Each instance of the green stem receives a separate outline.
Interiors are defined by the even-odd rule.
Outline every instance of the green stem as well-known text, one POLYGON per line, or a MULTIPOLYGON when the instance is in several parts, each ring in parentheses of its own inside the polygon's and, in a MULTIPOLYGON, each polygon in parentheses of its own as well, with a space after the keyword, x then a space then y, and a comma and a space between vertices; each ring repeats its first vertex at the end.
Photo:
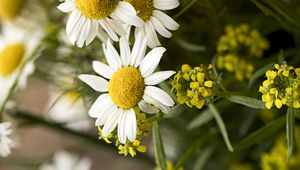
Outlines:
POLYGON ((159 126, 157 121, 156 121, 154 122, 153 123, 153 141, 155 156, 155 158, 157 166, 161 168, 161 170, 166 170, 166 161, 164 148, 163 143, 160 132, 159 126))
MULTIPOLYGON (((8 112, 9 115, 16 119, 20 120, 20 122, 24 122, 25 124, 34 125, 45 126, 43 127, 49 128, 56 131, 70 135, 84 140, 102 148, 117 149, 112 145, 110 145, 104 142, 99 140, 98 137, 84 133, 72 130, 65 127, 60 124, 55 124, 48 121, 44 119, 34 115, 20 111, 15 111, 17 112, 8 112)), ((153 162, 153 159, 145 154, 140 154, 142 155, 138 155, 135 157, 150 164, 154 163, 153 162)))
POLYGON ((175 20, 176 19, 182 15, 184 13, 191 7, 192 7, 192 5, 196 2, 198 1, 196 0, 192 0, 189 4, 185 6, 182 10, 175 15, 174 16, 175 20))

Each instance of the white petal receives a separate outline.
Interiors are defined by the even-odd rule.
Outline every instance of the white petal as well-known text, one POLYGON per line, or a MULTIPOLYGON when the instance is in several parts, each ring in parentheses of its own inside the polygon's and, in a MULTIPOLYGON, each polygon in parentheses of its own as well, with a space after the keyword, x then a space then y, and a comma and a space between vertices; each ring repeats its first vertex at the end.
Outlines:
POLYGON ((139 68, 144 78, 152 74, 158 65, 164 52, 166 51, 166 49, 162 47, 159 47, 152 49, 145 57, 141 63, 139 68))
POLYGON ((175 8, 179 6, 180 4, 178 0, 154 0, 153 6, 158 9, 163 10, 170 10, 175 8))
POLYGON ((79 48, 82 48, 90 31, 91 25, 91 20, 87 18, 85 22, 83 28, 82 26, 81 34, 80 32, 79 37, 77 43, 76 43, 79 48))
POLYGON ((141 27, 143 25, 143 21, 136 15, 136 12, 132 5, 130 3, 122 1, 120 1, 118 6, 115 10, 110 16, 115 19, 121 20, 124 24, 128 24, 133 25, 139 27, 141 27))
POLYGON ((161 45, 158 39, 155 29, 153 25, 150 21, 147 21, 145 24, 145 32, 148 38, 148 45, 150 48, 154 48, 161 45))
POLYGON ((98 74, 108 79, 110 79, 114 73, 114 71, 107 65, 101 62, 97 61, 93 61, 93 70, 98 74))
POLYGON ((172 37, 172 33, 165 28, 160 22, 157 18, 153 17, 151 17, 150 20, 153 24, 156 31, 161 35, 166 38, 170 38, 172 37))
MULTIPOLYGON (((97 37, 103 42, 107 42, 109 39, 109 37, 107 33, 99 26, 98 32, 97 33, 97 37)), ((97 22, 98 24, 98 21, 97 22)))
POLYGON ((109 19, 110 18, 106 19, 107 23, 117 34, 121 36, 125 36, 127 35, 127 31, 123 25, 119 22, 115 21, 117 20, 109 19))
POLYGON ((145 90, 145 94, 149 95, 149 96, 167 106, 173 106, 175 104, 171 97, 164 91, 159 88, 152 86, 146 86, 145 90))
POLYGON ((109 40, 108 40, 106 44, 106 48, 104 47, 103 47, 105 55, 105 56, 110 67, 115 71, 117 71, 120 67, 121 69, 122 65, 119 54, 118 53, 109 40))
POLYGON ((157 100, 156 100, 150 96, 146 94, 144 94, 143 99, 145 102, 153 105, 158 108, 164 113, 169 113, 171 111, 171 107, 169 106, 167 106, 163 104, 157 100))
POLYGON ((109 105, 110 101, 110 98, 108 94, 102 94, 104 95, 100 95, 92 105, 88 113, 90 117, 91 117, 95 118, 99 116, 99 114, 103 108, 104 107, 108 105, 109 105))
POLYGON ((69 38, 71 43, 74 44, 75 44, 75 43, 78 39, 82 30, 82 28, 85 24, 86 19, 83 15, 82 17, 81 14, 76 14, 81 16, 79 18, 70 30, 69 34, 67 31, 67 34, 69 38))
POLYGON ((79 10, 74 10, 71 14, 68 20, 66 27, 66 32, 70 40, 70 36, 71 34, 76 28, 75 26, 77 25, 81 18, 81 15, 79 10))
POLYGON ((91 24, 89 34, 87 36, 86 41, 86 45, 89 45, 95 38, 98 32, 99 26, 98 22, 95 20, 91 20, 91 24))
POLYGON ((135 44, 134 44, 131 56, 131 61, 132 59, 131 63, 134 67, 138 67, 143 59, 145 55, 147 47, 147 36, 143 36, 143 33, 138 33, 136 39, 135 44))
POLYGON ((130 61, 130 55, 131 57, 129 43, 127 39, 125 38, 127 37, 121 37, 120 40, 120 52, 122 64, 124 66, 128 66, 130 61))
POLYGON ((67 2, 62 3, 58 6, 56 7, 61 11, 67 13, 72 12, 76 7, 74 2, 67 1, 67 2))
POLYGON ((92 75, 82 74, 83 75, 79 75, 79 79, 84 82, 88 85, 95 90, 99 92, 107 92, 108 90, 108 81, 107 81, 104 79, 100 77, 92 75))
POLYGON ((143 100, 141 100, 138 104, 139 108, 144 112, 151 114, 154 114, 159 112, 159 109, 153 105, 152 105, 148 103, 143 100))
POLYGON ((98 21, 101 26, 106 32, 113 41, 119 41, 119 38, 115 31, 112 29, 105 19, 100 19, 102 20, 98 20, 98 21))
POLYGON ((136 138, 137 124, 136 117, 135 113, 133 109, 129 109, 131 110, 128 110, 125 122, 125 125, 126 129, 125 127, 127 138, 128 136, 129 141, 133 142, 136 138))
POLYGON ((112 101, 110 101, 110 103, 107 104, 99 113, 97 119, 95 123, 95 126, 100 126, 104 125, 107 120, 109 116, 117 110, 119 109, 112 103, 112 101))
POLYGON ((107 120, 104 125, 103 130, 103 137, 106 137, 114 130, 118 123, 119 117, 122 114, 123 110, 119 109, 118 108, 115 112, 111 113, 107 119, 107 120))
POLYGON ((127 111, 125 111, 120 115, 118 125, 118 138, 120 142, 120 143, 125 144, 126 142, 127 137, 126 134, 125 127, 126 129, 125 125, 125 121, 127 116, 127 111))
POLYGON ((145 80, 145 84, 148 85, 156 85, 167 79, 172 76, 172 75, 176 73, 177 72, 171 71, 161 71, 159 72, 153 73, 153 74, 149 76, 144 79, 145 80))
POLYGON ((176 21, 166 14, 158 10, 154 10, 153 12, 153 16, 159 20, 165 28, 169 29, 170 30, 177 30, 179 28, 179 24, 176 21))

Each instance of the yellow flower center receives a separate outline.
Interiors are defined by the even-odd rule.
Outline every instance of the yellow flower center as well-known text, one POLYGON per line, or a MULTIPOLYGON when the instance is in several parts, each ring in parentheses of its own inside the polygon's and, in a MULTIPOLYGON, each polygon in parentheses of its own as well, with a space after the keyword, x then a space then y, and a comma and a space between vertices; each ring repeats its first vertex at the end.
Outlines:
POLYGON ((17 44, 11 44, 6 46, 0 54, 0 75, 6 77, 12 74, 20 64, 25 52, 25 48, 23 44, 19 43, 15 43, 17 44))
POLYGON ((6 20, 10 20, 16 17, 20 12, 23 6, 24 2, 24 0, 0 0, 0 16, 1 18, 6 20))
POLYGON ((141 19, 145 21, 149 20, 152 15, 154 8, 153 4, 153 0, 124 0, 127 2, 131 3, 133 5, 137 12, 137 14, 141 19))
POLYGON ((137 105, 138 103, 142 98, 144 93, 145 85, 144 80, 139 70, 135 68, 131 67, 124 67, 115 72, 115 73, 112 77, 109 82, 108 87, 109 94, 112 99, 113 102, 119 107, 125 109, 129 109, 137 105))
POLYGON ((82 14, 88 18, 93 19, 100 19, 107 18, 116 8, 117 7, 120 0, 76 0, 76 7, 80 10, 82 14))

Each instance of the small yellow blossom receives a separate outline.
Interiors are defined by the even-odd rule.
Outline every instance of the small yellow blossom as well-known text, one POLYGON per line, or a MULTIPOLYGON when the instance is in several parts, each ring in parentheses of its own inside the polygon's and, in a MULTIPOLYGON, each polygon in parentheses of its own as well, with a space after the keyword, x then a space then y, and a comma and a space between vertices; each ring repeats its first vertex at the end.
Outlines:
POLYGON ((274 64, 275 70, 268 70, 265 74, 266 78, 267 78, 259 88, 259 92, 263 93, 262 94, 262 101, 265 102, 266 107, 269 109, 274 105, 278 108, 280 108, 284 105, 291 106, 295 108, 300 108, 300 93, 299 82, 300 84, 299 69, 297 68, 295 69, 291 66, 289 66, 285 63, 281 64, 283 65, 274 64))
POLYGON ((129 154, 133 157, 138 153, 136 152, 141 152, 143 153, 147 151, 147 150, 146 146, 141 145, 140 141, 138 140, 133 141, 135 142, 128 142, 124 145, 120 145, 118 146, 119 152, 119 154, 124 154, 122 155, 127 156, 129 154))
POLYGON ((207 99, 211 99, 213 96, 213 92, 212 92, 215 85, 215 79, 213 75, 212 69, 212 65, 207 68, 202 65, 200 67, 196 67, 192 68, 189 65, 185 64, 183 66, 182 64, 182 69, 175 75, 174 80, 172 83, 172 91, 176 94, 178 102, 181 104, 185 104, 190 107, 194 107, 194 106, 200 109, 204 106, 205 102, 207 99))
POLYGON ((245 24, 241 24, 240 26, 236 27, 230 25, 225 28, 225 34, 220 37, 219 42, 217 49, 218 54, 217 61, 217 67, 220 69, 224 69, 229 72, 234 73, 237 80, 242 81, 246 79, 250 79, 255 69, 253 65, 250 61, 251 58, 258 58, 262 57, 264 50, 269 49, 269 43, 266 39, 262 37, 258 31, 254 29, 250 29, 249 25, 245 24))

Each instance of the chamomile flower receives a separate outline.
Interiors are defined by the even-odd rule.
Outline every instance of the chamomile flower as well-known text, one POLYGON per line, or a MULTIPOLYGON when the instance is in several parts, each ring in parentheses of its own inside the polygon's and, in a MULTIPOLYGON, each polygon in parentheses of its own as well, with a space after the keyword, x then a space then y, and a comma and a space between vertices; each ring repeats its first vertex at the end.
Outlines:
POLYGON ((147 113, 156 113, 160 110, 165 113, 169 112, 174 103, 172 99, 166 92, 154 86, 167 79, 175 73, 174 71, 166 71, 154 72, 159 63, 162 56, 166 49, 162 47, 153 48, 145 57, 147 38, 143 38, 139 33, 131 51, 127 40, 124 36, 120 40, 120 56, 109 40, 103 47, 106 58, 109 66, 100 62, 96 61, 93 62, 93 70, 103 77, 92 75, 80 75, 79 78, 95 90, 99 92, 104 92, 105 94, 100 95, 89 111, 89 115, 94 118, 97 118, 95 125, 100 126, 104 125, 103 130, 103 137, 107 137, 115 128, 118 124, 118 138, 121 143, 125 145, 127 137, 131 143, 136 139, 137 127, 137 122, 134 107, 137 106, 143 111, 147 113))
POLYGON ((170 10, 175 8, 179 6, 179 4, 180 4, 178 0, 124 0, 127 2, 131 3, 135 8, 137 12, 137 14, 144 22, 144 26, 142 27, 137 27, 135 30, 135 35, 139 34, 137 33, 142 33, 142 35, 148 37, 148 41, 147 43, 150 48, 153 48, 161 45, 157 35, 157 33, 166 38, 171 38, 172 34, 169 30, 176 30, 179 28, 179 24, 173 19, 162 11, 163 10, 170 10))
POLYGON ((90 159, 86 158, 80 159, 76 156, 65 151, 60 151, 54 154, 53 163, 49 164, 45 164, 40 167, 40 170, 90 170, 92 164, 90 159))
POLYGON ((11 126, 11 122, 2 122, 4 123, 0 123, 0 156, 5 157, 7 157, 11 152, 11 148, 15 147, 16 145, 16 143, 11 140, 9 136, 12 132, 11 126))
POLYGON ((36 35, 28 35, 26 31, 15 27, 9 24, 8 24, 3 27, 3 33, 0 37, 0 82, 1 86, 0 95, 0 104, 6 98, 16 79, 18 79, 18 88, 22 89, 26 87, 27 81, 28 76, 32 74, 34 70, 33 60, 30 58, 33 52, 36 48, 39 43, 40 36, 36 35))
POLYGON ((50 119, 58 123, 66 124, 67 127, 76 130, 80 131, 89 129, 90 127, 90 121, 85 111, 84 103, 80 96, 77 92, 72 92, 72 91, 65 94, 60 94, 57 92, 52 92, 50 95, 50 99, 48 105, 48 109, 50 108, 48 115, 50 119))
POLYGON ((123 24, 127 24, 137 26, 142 26, 142 20, 136 16, 136 12, 130 3, 118 0, 88 0, 90 1, 82 0, 70 0, 64 2, 58 6, 58 9, 66 13, 71 13, 66 26, 66 32, 69 39, 72 44, 75 44, 79 47, 83 47, 84 44, 88 45, 94 40, 97 35, 103 40, 106 40, 107 34, 113 41, 118 41, 120 36, 125 36, 127 32, 123 24))

